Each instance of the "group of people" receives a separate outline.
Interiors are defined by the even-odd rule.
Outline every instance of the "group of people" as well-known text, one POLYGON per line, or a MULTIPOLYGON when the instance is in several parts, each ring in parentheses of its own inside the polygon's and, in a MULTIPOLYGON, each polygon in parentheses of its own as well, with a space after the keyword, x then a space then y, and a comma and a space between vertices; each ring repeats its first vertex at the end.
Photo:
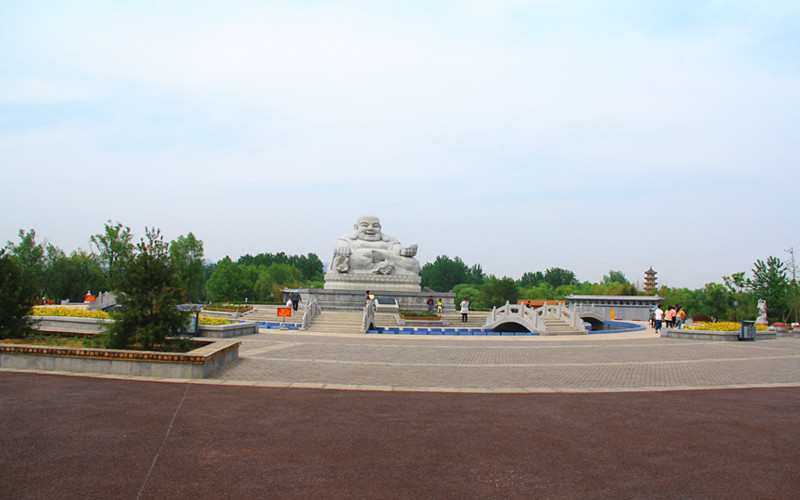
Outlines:
MULTIPOLYGON (((429 297, 426 302, 428 306, 428 310, 429 312, 433 312, 434 305, 434 301, 433 297, 429 297)), ((437 302, 436 300, 436 305, 437 313, 441 314, 443 311, 443 303, 441 298, 439 298, 437 302)))
POLYGON ((663 326, 669 328, 676 328, 680 329, 685 321, 686 317, 686 312, 680 305, 672 306, 668 306, 666 312, 662 309, 660 303, 651 313, 651 326, 658 332, 663 326))
MULTIPOLYGON (((459 305, 462 318, 462 323, 466 323, 468 321, 469 305, 468 299, 464 298, 459 305)), ((437 311, 440 315, 443 311, 443 306, 442 299, 440 298, 435 302, 437 311)), ((431 295, 426 302, 428 306, 428 311, 433 313, 434 300, 431 295)))

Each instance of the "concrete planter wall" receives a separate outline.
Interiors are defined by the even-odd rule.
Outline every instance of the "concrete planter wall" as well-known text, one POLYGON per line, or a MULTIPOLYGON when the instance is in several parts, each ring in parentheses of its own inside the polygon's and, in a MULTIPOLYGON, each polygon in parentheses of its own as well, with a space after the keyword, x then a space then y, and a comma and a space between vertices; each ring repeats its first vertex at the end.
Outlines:
POLYGON ((233 320, 240 318, 244 314, 252 311, 248 311, 244 313, 237 312, 217 311, 202 309, 202 314, 207 316, 214 317, 218 317, 233 320))
MULTIPOLYGON (((661 330, 661 337, 700 340, 723 341, 739 341, 739 331, 726 331, 722 332, 716 331, 696 330, 680 329, 666 328, 661 330)), ((770 332, 756 331, 756 340, 767 340, 776 338, 775 332, 770 332)))
POLYGON ((419 327, 445 327, 449 326, 449 321, 445 319, 440 319, 436 320, 431 318, 402 318, 399 314, 395 314, 394 316, 398 326, 419 327))
POLYGON ((46 332, 86 333, 96 334, 103 333, 106 325, 113 323, 113 320, 88 318, 53 316, 31 316, 31 320, 35 322, 34 329, 46 332))
MULTIPOLYGON (((106 325, 113 323, 113 320, 100 319, 50 316, 35 316, 30 318, 36 322, 34 328, 43 332, 58 332, 88 334, 99 334, 104 333, 106 325)), ((227 325, 199 325, 197 335, 201 337, 214 338, 227 338, 258 333, 258 323, 252 322, 235 323, 227 325)))
POLYGON ((38 370, 148 377, 193 379, 206 378, 223 366, 237 359, 241 342, 223 340, 213 342, 186 353, 164 353, 154 352, 23 345, 0 344, 0 367, 5 368, 25 370, 38 370))
POLYGON ((225 325, 198 325, 198 337, 215 338, 227 338, 245 335, 255 334, 259 332, 259 326, 257 322, 249 321, 246 322, 236 323, 225 325))

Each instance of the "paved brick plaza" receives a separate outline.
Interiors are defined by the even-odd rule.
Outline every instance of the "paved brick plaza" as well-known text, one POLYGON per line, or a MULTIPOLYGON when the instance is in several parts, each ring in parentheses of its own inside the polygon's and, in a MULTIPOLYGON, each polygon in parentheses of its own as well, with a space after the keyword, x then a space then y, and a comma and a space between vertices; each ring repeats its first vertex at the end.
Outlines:
POLYGON ((0 371, 0 498, 576 498, 792 498, 800 486, 800 338, 731 343, 660 339, 650 332, 565 339, 508 338, 481 339, 311 335, 273 332, 244 337, 241 359, 206 381, 155 381, 0 371))
POLYGON ((650 332, 563 338, 511 337, 500 338, 426 337, 379 335, 316 336, 300 333, 265 333, 244 337, 239 360, 215 375, 214 379, 231 383, 263 386, 432 391, 523 392, 625 391, 746 387, 800 386, 800 339, 790 338, 752 342, 718 342, 661 338, 650 332))

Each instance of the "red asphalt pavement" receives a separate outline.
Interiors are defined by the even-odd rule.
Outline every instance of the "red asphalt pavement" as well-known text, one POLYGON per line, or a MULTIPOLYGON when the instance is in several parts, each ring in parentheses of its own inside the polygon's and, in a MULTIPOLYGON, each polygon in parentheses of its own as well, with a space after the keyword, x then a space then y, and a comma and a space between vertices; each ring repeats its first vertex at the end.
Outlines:
POLYGON ((7 372, 0 372, 0 498, 612 498, 797 498, 800 487, 800 388, 764 388, 686 391, 559 394, 493 394, 347 391, 168 383, 7 372))

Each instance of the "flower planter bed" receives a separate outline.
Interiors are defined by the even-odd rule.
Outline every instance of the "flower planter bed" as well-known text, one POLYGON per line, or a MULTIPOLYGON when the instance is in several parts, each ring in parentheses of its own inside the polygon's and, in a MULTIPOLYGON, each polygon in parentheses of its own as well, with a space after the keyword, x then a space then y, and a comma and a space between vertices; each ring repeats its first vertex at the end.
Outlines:
MULTIPOLYGON (((87 318, 80 318, 61 316, 32 316, 31 319, 35 322, 33 328, 44 333, 51 333, 98 334, 103 333, 106 325, 114 322, 110 320, 87 318)), ((227 338, 258 333, 258 326, 256 322, 250 321, 246 322, 240 322, 224 325, 199 325, 197 336, 211 338, 227 338)))
POLYGON ((150 377, 195 379, 206 378, 223 366, 237 359, 241 341, 222 340, 208 343, 186 353, 172 353, 148 351, 63 347, 14 344, 0 344, 0 368, 6 368, 22 370, 35 370, 150 377))
POLYGON ((449 326, 449 321, 440 317, 435 318, 427 317, 405 317, 399 314, 395 314, 396 324, 401 327, 405 326, 414 327, 445 327, 449 326))
POLYGON ((199 325, 197 334, 199 337, 214 338, 227 338, 245 335, 255 334, 259 332, 259 323, 252 321, 247 321, 223 325, 199 325))
MULTIPOLYGON (((723 341, 739 341, 740 331, 720 331, 698 330, 666 328, 661 330, 661 337, 700 340, 723 341)), ((765 331, 756 331, 756 340, 767 340, 776 338, 775 332, 765 331)))
POLYGON ((30 318, 34 323, 33 328, 42 332, 86 333, 91 334, 103 333, 105 325, 112 323, 114 320, 60 316, 31 316, 30 318))

